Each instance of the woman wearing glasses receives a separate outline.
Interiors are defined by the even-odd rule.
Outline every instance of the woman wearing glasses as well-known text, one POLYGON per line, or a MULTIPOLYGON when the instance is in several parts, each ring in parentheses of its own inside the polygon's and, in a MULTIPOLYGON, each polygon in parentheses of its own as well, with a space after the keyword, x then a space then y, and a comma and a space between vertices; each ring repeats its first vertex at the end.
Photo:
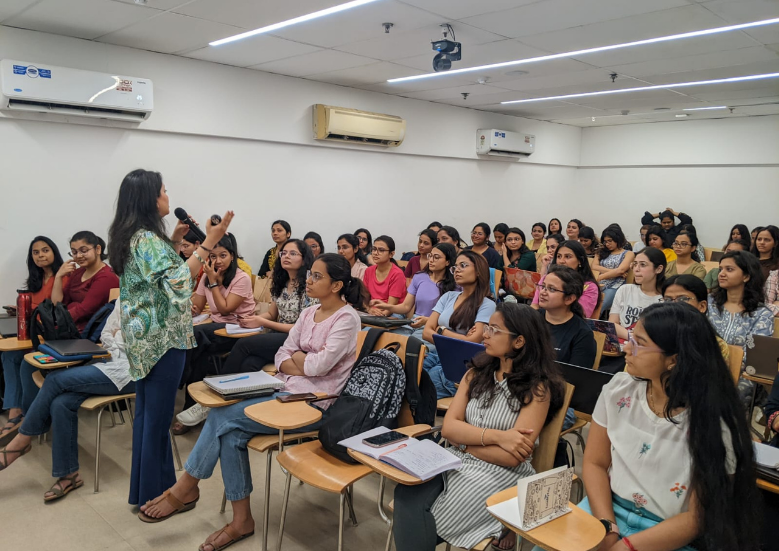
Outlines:
POLYGON ((455 265, 449 268, 454 275, 455 283, 463 290, 448 292, 442 295, 436 304, 425 325, 423 337, 430 352, 426 357, 424 365, 436 387, 438 398, 454 396, 456 388, 453 382, 446 379, 433 343, 433 335, 436 334, 477 343, 481 343, 483 330, 495 309, 495 302, 489 298, 489 268, 483 256, 471 250, 464 250, 457 256, 455 265))
POLYGON ((626 242, 624 234, 618 226, 610 225, 602 232, 601 239, 602 247, 598 249, 597 254, 598 262, 593 264, 592 268, 603 290, 603 311, 610 310, 618 289, 625 283, 627 273, 635 257, 634 253, 623 248, 626 242))
POLYGON ((367 266, 367 260, 362 252, 360 248, 360 240, 353 234, 343 234, 337 240, 337 253, 342 256, 350 263, 352 277, 359 278, 362 282, 367 266))
POLYGON ((513 268, 529 271, 535 271, 536 265, 536 255, 527 247, 524 232, 518 228, 512 227, 507 230, 505 238, 505 246, 503 249, 503 254, 498 269, 513 268))
MULTIPOLYGON (((362 305, 367 297, 361 281, 351 276, 349 264, 341 255, 326 253, 317 258, 306 281, 306 294, 313 299, 319 299, 319 304, 304 310, 275 357, 275 364, 279 371, 276 377, 285 383, 285 393, 323 392, 328 395, 340 395, 351 371, 357 354, 356 343, 361 324, 359 316, 353 307, 362 305)), ((198 486, 201 479, 210 478, 219 462, 227 500, 231 502, 234 517, 228 525, 208 536, 200 549, 207 551, 222 549, 235 542, 253 535, 255 527, 249 499, 253 488, 247 443, 257 434, 277 434, 278 430, 248 419, 243 411, 250 405, 274 399, 276 395, 245 400, 233 405, 212 410, 194 447, 187 460, 184 473, 169 491, 142 507, 139 517, 146 522, 160 522, 178 513, 192 509, 199 498, 198 486)), ((304 432, 318 429, 322 421, 292 431, 304 432)), ((325 409, 332 403, 326 401, 311 405, 325 409)))
POLYGON ((489 240, 491 233, 491 229, 489 225, 485 223, 480 223, 475 225, 471 233, 471 240, 473 245, 467 249, 482 255, 487 261, 490 268, 501 269, 502 259, 499 253, 493 249, 489 240))
POLYGON ((634 273, 635 285, 622 285, 616 292, 608 319, 615 324, 617 336, 624 341, 628 338, 628 332, 635 326, 642 311, 648 306, 661 301, 662 296, 661 292, 665 278, 666 261, 665 256, 660 250, 648 247, 636 256, 636 260, 630 265, 634 273))
MULTIPOLYGON (((570 240, 562 243, 556 249, 555 258, 549 268, 555 265, 566 266, 576 271, 581 277, 583 281, 583 292, 576 302, 581 306, 585 318, 591 318, 599 303, 601 298, 600 288, 591 269, 584 247, 577 241, 570 240)), ((540 287, 537 286, 531 305, 535 309, 539 309, 540 287)), ((545 276, 540 279, 539 284, 544 284, 545 276)))
POLYGON ((698 261, 696 249, 699 243, 697 236, 694 232, 683 230, 677 236, 673 242, 672 246, 677 258, 669 262, 666 269, 666 276, 668 277, 680 274, 688 274, 698 277, 702 280, 706 277, 707 273, 705 267, 698 261))
MULTIPOLYGON (((398 267, 394 261, 395 243, 391 237, 383 235, 376 238, 371 249, 373 264, 367 268, 363 280, 371 300, 378 300, 393 306, 400 304, 406 296, 406 283, 404 271, 398 267)), ((369 307, 369 314, 380 316, 390 316, 390 312, 376 308, 369 307)))

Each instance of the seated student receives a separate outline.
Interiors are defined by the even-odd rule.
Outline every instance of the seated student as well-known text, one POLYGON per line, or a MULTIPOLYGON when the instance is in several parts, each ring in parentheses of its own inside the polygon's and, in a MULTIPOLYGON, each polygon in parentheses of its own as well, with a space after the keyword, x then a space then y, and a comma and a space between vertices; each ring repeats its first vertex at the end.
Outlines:
POLYGON ((603 388, 592 416, 593 420, 584 454, 582 477, 588 497, 578 505, 609 527, 599 550, 680 550, 709 549, 758 551, 760 509, 753 468, 753 450, 748 428, 729 370, 719 351, 712 328, 701 315, 689 306, 681 304, 660 304, 644 309, 626 348, 626 373, 619 373, 603 388))
POLYGON ((459 253, 461 249, 462 243, 459 232, 455 228, 451 226, 442 226, 437 233, 437 238, 439 243, 448 243, 454 245, 458 253, 459 253))
POLYGON ((321 254, 325 253, 325 250, 321 236, 317 233, 313 231, 306 233, 303 240, 308 247, 309 247, 314 258, 318 257, 321 254))
POLYGON ((699 244, 697 236, 694 232, 690 232, 683 230, 678 235, 673 243, 673 248, 677 258, 667 264, 666 275, 668 277, 679 274, 690 274, 700 278, 702 281, 706 276, 706 269, 698 260, 698 254, 695 250, 699 244))
MULTIPOLYGON (((35 309, 44 300, 51 297, 56 274, 64 263, 57 246, 50 238, 43 236, 37 236, 31 242, 28 249, 26 264, 28 271, 28 277, 25 288, 32 293, 31 300, 31 308, 35 309)), ((9 421, 0 430, 0 445, 7 443, 15 436, 24 416, 22 409, 24 394, 20 377, 21 365, 28 350, 2 352, 2 364, 5 387, 3 398, 3 408, 8 410, 9 421)), ((25 386, 30 386, 27 393, 31 402, 37 391, 37 387, 31 379, 25 382, 25 386)))
POLYGON ((471 240, 473 244, 471 247, 467 247, 468 250, 472 250, 482 255, 487 261, 490 268, 501 269, 501 256, 492 248, 492 244, 489 240, 491 232, 490 226, 485 223, 480 223, 475 225, 471 233, 471 240))
POLYGON ((417 252, 408 262, 404 270, 407 286, 415 274, 425 269, 428 259, 429 254, 437 243, 437 234, 432 230, 426 229, 419 233, 417 252))
MULTIPOLYGON (((304 242, 297 239, 290 239, 283 244, 273 271, 270 294, 272 302, 267 312, 257 315, 247 313, 235 320, 242 328, 262 328, 264 333, 240 339, 230 339, 232 346, 230 353, 219 372, 220 375, 262 370, 265 365, 272 363, 276 353, 284 342, 303 309, 315 303, 305 293, 306 275, 314 260, 311 250, 304 242)), ((205 420, 210 410, 197 403, 186 392, 183 412, 178 414, 172 430, 177 435, 185 433, 205 420)), ((195 382, 209 370, 206 362, 193 371, 188 383, 195 382)), ((196 326, 196 339, 204 341, 203 336, 197 334, 202 326, 196 326)), ((209 337, 209 341, 221 343, 222 337, 209 337)), ((206 324, 202 327, 207 330, 211 324, 206 324)))
POLYGON ((543 276, 556 257, 556 250, 560 244, 566 241, 562 234, 553 234, 546 237, 546 244, 547 250, 546 254, 538 258, 536 264, 536 271, 543 276))
POLYGON ((536 255, 527 247, 524 232, 518 228, 513 227, 507 230, 505 240, 506 245, 498 266, 498 269, 504 270, 506 268, 517 268, 521 270, 531 271, 535 271, 536 267, 536 255))
POLYGON ((90 231, 82 231, 75 234, 70 241, 70 254, 72 260, 65 262, 55 274, 50 300, 55 304, 62 302, 67 308, 78 330, 82 331, 92 316, 109 301, 110 290, 119 288, 119 279, 111 267, 106 264, 105 241, 90 231))
POLYGON ((646 248, 654 248, 663 252, 666 258, 666 263, 676 260, 676 255, 673 249, 665 247, 660 226, 655 225, 650 227, 647 231, 646 236, 646 248))
MULTIPOLYGON (((711 269, 706 275, 704 279, 704 283, 709 291, 713 290, 717 285, 718 276, 720 271, 719 267, 711 269)), ((740 240, 732 241, 725 247, 724 252, 737 251, 748 251, 748 246, 746 241, 740 240)))
MULTIPOLYGON (((565 266, 574 270, 580 275, 583 281, 583 290, 581 295, 577 300, 583 311, 584 317, 591 318, 599 303, 601 298, 600 288, 592 271, 587 257, 581 244, 576 241, 564 241, 556 250, 555 258, 550 265, 549 269, 556 265, 565 266)), ((546 275, 539 282, 530 307, 539 309, 540 285, 544 284, 546 275)))
POLYGON ((568 223, 566 229, 567 240, 578 240, 580 229, 585 226, 584 223, 577 219, 571 219, 568 223))
MULTIPOLYGON (((338 254, 326 253, 315 260, 306 283, 306 292, 310 298, 319 300, 319 304, 304 310, 274 360, 279 372, 275 377, 285 383, 284 393, 322 392, 334 395, 340 394, 351 372, 357 353, 357 338, 361 325, 359 316, 353 307, 365 303, 367 296, 361 281, 351 276, 349 263, 338 254)), ((279 431, 251 420, 243 413, 247 406, 275 399, 275 395, 245 400, 233 405, 212 410, 185 465, 185 471, 169 491, 141 507, 138 517, 147 522, 158 522, 194 507, 199 497, 198 485, 201 479, 209 478, 219 462, 227 500, 231 502, 234 517, 228 525, 208 536, 200 549, 204 551, 214 551, 253 533, 255 525, 251 512, 250 497, 253 488, 247 443, 257 434, 275 435, 279 431)), ((291 432, 304 432, 319 429, 321 420, 310 425, 296 429, 291 432)), ((318 402, 315 406, 326 410, 331 402, 318 402)))
POLYGON ((623 248, 626 242, 625 234, 615 225, 610 225, 603 232, 601 236, 602 247, 598 251, 598 262, 592 264, 592 269, 602 287, 604 296, 603 300, 602 311, 610 310, 615 296, 619 288, 623 286, 626 280, 626 275, 635 257, 634 253, 623 248))
MULTIPOLYGON (((699 242, 695 248, 694 252, 698 254, 696 259, 696 255, 693 255, 693 260, 700 262, 704 261, 706 256, 705 249, 701 243, 699 242)), ((695 234, 697 236, 698 232, 694 225, 690 224, 682 224, 681 227, 680 233, 685 231, 689 233, 695 234)), ((673 248, 673 242, 672 245, 673 248)))
POLYGON ((367 267, 367 261, 359 246, 359 238, 353 234, 343 234, 337 240, 337 250, 339 255, 343 256, 350 264, 352 277, 356 277, 362 281, 367 267))
POLYGON ((615 323, 617 336, 623 340, 627 340, 629 331, 634 327, 641 313, 646 307, 661 301, 662 297, 661 292, 665 279, 666 260, 664 255, 656 249, 648 247, 635 257, 635 261, 631 264, 634 274, 635 284, 622 285, 616 292, 609 316, 609 321, 615 323))
MULTIPOLYGON (((705 315, 708 309, 708 293, 705 285, 698 277, 688 274, 670 276, 663 284, 662 293, 663 297, 661 302, 666 303, 676 302, 689 304, 705 315)), ((717 334, 717 341, 724 359, 727 363, 730 355, 730 351, 727 343, 717 334)))
POLYGON ((124 342, 120 324, 120 308, 118 299, 101 333, 101 343, 111 354, 111 360, 49 371, 37 396, 32 403, 17 434, 6 447, 0 450, 0 470, 4 469, 17 459, 31 450, 32 437, 52 431, 52 476, 59 480, 44 494, 44 502, 53 501, 84 485, 79 473, 78 446, 78 409, 89 396, 106 396, 133 393, 136 386, 129 373, 129 362, 124 352, 124 342))
MULTIPOLYGON (((757 237, 757 234, 765 227, 761 226, 757 226, 752 230, 750 235, 751 237, 751 242, 750 240, 751 245, 754 245, 757 237)), ((750 249, 751 251, 751 246, 750 249)))
POLYGON ((751 246, 751 239, 749 231, 746 225, 742 224, 735 224, 731 230, 730 235, 726 244, 723 251, 727 244, 733 241, 742 240, 747 243, 747 251, 751 246))
POLYGON ((632 247, 633 253, 638 253, 646 247, 646 235, 648 230, 651 226, 646 224, 641 226, 640 231, 640 241, 635 243, 632 247))
POLYGON ((600 245, 600 243, 593 229, 588 226, 584 226, 579 230, 578 241, 584 248, 588 257, 594 258, 597 251, 600 245))
POLYGON ((531 234, 532 239, 528 246, 535 254, 537 259, 546 254, 546 242, 545 237, 546 231, 546 227, 542 222, 538 222, 532 225, 531 234))
POLYGON ((592 330, 584 319, 584 312, 580 303, 584 286, 584 279, 574 270, 561 264, 551 265, 543 283, 538 283, 540 312, 548 326, 551 334, 557 361, 587 368, 593 367, 597 351, 597 347, 592 330))
POLYGON ((508 225, 504 223, 498 223, 493 229, 493 236, 495 240, 493 247, 498 254, 502 256, 504 251, 504 247, 506 235, 509 229, 508 225))
POLYGON ((428 258, 425 268, 414 275, 408 288, 406 296, 402 303, 394 305, 375 299, 370 302, 370 307, 381 310, 389 314, 394 314, 406 316, 411 313, 415 314, 410 327, 414 330, 412 336, 422 340, 423 329, 436 304, 442 295, 457 288, 454 277, 449 267, 454 266, 457 255, 453 246, 446 243, 438 243, 427 256, 428 258))
MULTIPOLYGON (((193 253, 201 244, 197 236, 190 230, 181 240, 179 255, 185 261, 191 257, 193 253)), ((203 268, 201 267, 195 282, 195 287, 196 287, 203 275, 203 268)))
POLYGON ((641 220, 642 224, 656 226, 655 219, 659 219, 660 236, 664 248, 670 248, 672 243, 682 229, 681 225, 688 224, 693 224, 692 218, 687 214, 675 211, 668 207, 666 210, 655 214, 650 214, 647 210, 641 220), (678 217, 680 221, 679 225, 675 225, 675 217, 678 217))
POLYGON ((367 265, 373 265, 372 253, 373 245, 373 241, 371 233, 366 228, 360 228, 353 233, 359 239, 359 249, 363 256, 365 257, 367 265))
POLYGON ((548 235, 562 234, 562 226, 560 220, 557 218, 553 218, 549 221, 548 228, 548 235))
POLYGON ((501 303, 484 328, 485 352, 476 356, 462 380, 444 419, 442 435, 453 445, 446 450, 463 460, 462 469, 448 471, 422 484, 413 486, 397 485, 395 491, 394 539, 398 551, 433 551, 440 542, 445 541, 457 547, 469 549, 487 537, 499 538, 502 531, 501 525, 486 509, 485 501, 490 495, 516 484, 517 479, 535 474, 531 461, 534 446, 542 429, 561 408, 566 388, 559 367, 555 362, 549 332, 542 320, 525 305, 501 303))
POLYGON ((433 221, 428 225, 426 229, 429 229, 437 233, 443 226, 440 222, 436 221, 433 221))
POLYGON ((446 379, 435 349, 433 334, 437 334, 477 343, 482 342, 482 334, 484 327, 495 310, 495 302, 489 298, 489 287, 490 275, 487 263, 483 256, 471 250, 465 250, 460 252, 450 270, 454 275, 455 282, 462 290, 448 292, 442 295, 427 320, 423 333, 423 338, 428 348, 429 352, 425 359, 424 365, 436 387, 438 399, 453 396, 456 390, 454 383, 446 379))
POLYGON ((768 278, 770 271, 779 269, 779 227, 770 225, 760 229, 754 241, 751 252, 758 258, 764 280, 768 278))
MULTIPOLYGON (((406 285, 404 272, 395 263, 393 259, 395 252, 395 242, 390 236, 381 235, 374 240, 372 251, 373 264, 367 268, 363 280, 371 300, 378 300, 392 305, 396 305, 402 302, 406 294, 406 285)), ((385 310, 369 308, 369 314, 381 316, 388 316, 391 314, 385 310)))
POLYGON ((258 275, 262 278, 272 277, 272 272, 278 257, 279 248, 291 235, 291 227, 289 223, 283 220, 277 220, 272 223, 271 230, 271 237, 275 244, 272 248, 267 251, 263 259, 258 275))

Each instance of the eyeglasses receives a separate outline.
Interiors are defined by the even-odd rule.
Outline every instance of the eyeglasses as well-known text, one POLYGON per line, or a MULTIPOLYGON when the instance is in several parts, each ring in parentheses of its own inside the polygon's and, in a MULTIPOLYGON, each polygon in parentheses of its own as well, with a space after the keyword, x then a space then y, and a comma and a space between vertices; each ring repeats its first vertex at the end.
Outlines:
POLYGON ((461 263, 455 265, 451 267, 450 268, 450 273, 454 274, 459 270, 464 270, 473 265, 470 264, 465 262, 461 262, 461 263))
POLYGON ((682 303, 687 303, 694 299, 691 298, 693 297, 685 296, 679 296, 674 298, 670 297, 663 297, 660 302, 669 303, 677 302, 682 303))
POLYGON ((279 257, 283 257, 288 256, 291 258, 303 256, 298 252, 296 251, 288 251, 284 250, 279 253, 279 257))
POLYGON ((368 240, 367 237, 361 237, 359 236, 357 237, 359 242, 366 242, 366 244, 368 240))
POLYGON ((673 247, 686 247, 691 246, 691 243, 687 242, 682 242, 674 241, 672 244, 673 247))
POLYGON ((89 251, 94 249, 96 247, 83 247, 79 249, 78 250, 74 249, 73 249, 68 253, 71 258, 74 258, 78 256, 85 256, 89 251))
POLYGON ((309 270, 306 273, 306 280, 310 279, 315 283, 323 279, 325 276, 324 274, 317 272, 313 272, 309 270))
POLYGON ((493 336, 497 333, 502 333, 518 337, 516 336, 520 336, 516 333, 504 330, 491 325, 486 325, 483 330, 483 336, 489 338, 493 336))
POLYGON ((432 260, 436 262, 445 258, 444 256, 438 254, 428 253, 426 256, 428 260, 432 260))
POLYGON ((389 252, 389 249, 376 247, 372 247, 371 250, 372 253, 376 253, 383 254, 389 252))
POLYGON ((664 352, 661 348, 651 346, 643 345, 639 345, 634 338, 632 330, 628 334, 628 341, 631 346, 632 356, 637 356, 640 348, 641 349, 652 352, 658 352, 662 353, 664 352))
POLYGON ((482 232, 473 231, 472 233, 471 231, 471 236, 482 237, 486 235, 484 234, 486 233, 482 232))
POLYGON ((539 292, 540 293, 544 291, 551 294, 554 293, 561 293, 564 291, 545 285, 538 283, 540 284, 536 284, 536 286, 539 292))

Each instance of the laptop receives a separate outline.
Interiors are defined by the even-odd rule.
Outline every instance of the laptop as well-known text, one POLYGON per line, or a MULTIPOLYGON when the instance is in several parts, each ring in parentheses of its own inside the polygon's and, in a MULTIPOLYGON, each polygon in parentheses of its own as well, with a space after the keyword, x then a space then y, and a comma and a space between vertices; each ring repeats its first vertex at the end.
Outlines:
POLYGON ((603 352, 609 354, 619 354, 622 352, 618 336, 617 336, 615 324, 613 322, 602 320, 586 319, 586 321, 592 330, 606 334, 606 339, 604 345, 603 352))
POLYGON ((452 382, 458 383, 467 371, 467 362, 471 360, 476 354, 485 350, 485 348, 483 344, 466 341, 440 335, 434 333, 433 338, 445 377, 452 382))
POLYGON ((72 339, 68 340, 48 340, 45 344, 61 356, 79 356, 84 355, 103 356, 107 354, 106 350, 88 339, 72 339))
POLYGON ((381 328, 390 329, 396 328, 408 325, 413 321, 412 319, 391 317, 375 316, 367 314, 359 313, 362 324, 381 328))
POLYGON ((2 317, 0 320, 0 335, 4 338, 9 338, 17 336, 17 317, 2 317))
POLYGON ((778 373, 779 355, 779 338, 765 336, 753 335, 754 343, 754 348, 747 347, 746 356, 746 373, 752 376, 764 378, 771 380, 775 379, 778 373))
POLYGON ((570 407, 579 412, 591 415, 594 409, 603 387, 606 384, 612 379, 613 374, 561 362, 557 362, 561 368, 566 382, 573 385, 575 389, 570 403, 570 407))
POLYGON ((718 262, 721 260, 725 253, 724 251, 713 251, 711 254, 710 261, 714 262, 718 262))

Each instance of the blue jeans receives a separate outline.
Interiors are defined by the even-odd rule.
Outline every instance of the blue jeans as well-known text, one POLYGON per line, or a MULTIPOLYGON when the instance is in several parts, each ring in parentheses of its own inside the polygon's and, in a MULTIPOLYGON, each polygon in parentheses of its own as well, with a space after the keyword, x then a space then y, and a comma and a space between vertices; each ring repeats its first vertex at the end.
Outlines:
POLYGON ((19 430, 22 435, 33 436, 43 434, 52 428, 52 476, 58 478, 66 476, 79 470, 78 453, 78 409, 87 398, 94 395, 104 396, 133 393, 135 384, 131 382, 119 391, 111 380, 91 364, 51 371, 46 378, 40 392, 31 405, 19 430))
MULTIPOLYGON (((254 436, 278 434, 279 430, 258 423, 248 418, 244 413, 245 408, 251 405, 275 399, 275 395, 246 400, 229 406, 211 409, 200 435, 183 468, 193 477, 199 479, 209 479, 218 461, 221 462, 221 470, 227 501, 237 501, 248 497, 253 489, 247 444, 254 436)), ((310 425, 285 432, 304 432, 319 429, 322 419, 310 425)), ((278 393, 282 395, 289 393, 278 393)))
POLYGON ((23 399, 21 382, 20 381, 20 369, 24 356, 29 351, 11 351, 2 353, 2 364, 5 383, 5 389, 3 397, 3 409, 22 408, 23 399))
POLYGON ((427 371, 436 389, 437 399, 455 396, 457 389, 456 384, 445 377, 439 357, 436 351, 429 348, 423 364, 424 369, 427 371))
POLYGON ((618 288, 607 288, 603 290, 603 301, 601 309, 601 312, 606 312, 604 311, 610 310, 611 307, 618 288))

